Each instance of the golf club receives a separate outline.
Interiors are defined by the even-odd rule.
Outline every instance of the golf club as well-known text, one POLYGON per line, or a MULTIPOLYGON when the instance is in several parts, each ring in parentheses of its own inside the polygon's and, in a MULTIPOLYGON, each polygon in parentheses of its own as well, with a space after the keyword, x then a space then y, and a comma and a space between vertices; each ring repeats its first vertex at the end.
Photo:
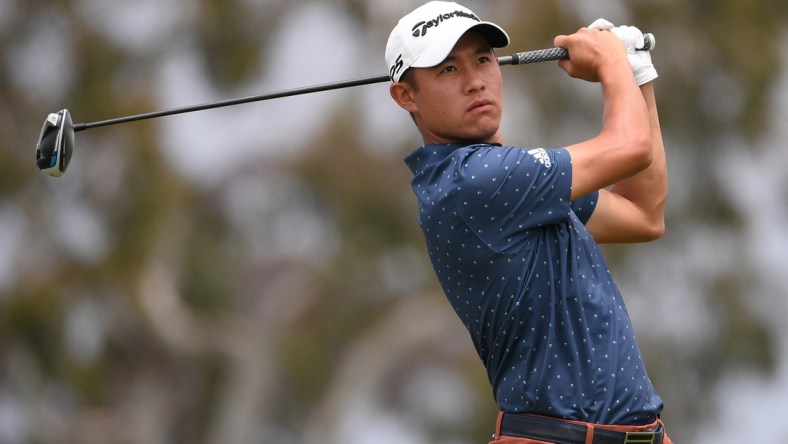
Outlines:
MULTIPOLYGON (((370 77, 311 86, 228 100, 147 113, 87 123, 74 124, 68 110, 64 109, 48 115, 40 132, 36 150, 36 163, 41 172, 50 176, 59 177, 64 174, 70 162, 74 147, 74 133, 92 128, 130 122, 204 110, 273 99, 390 81, 388 74, 370 77)), ((522 52, 508 56, 498 57, 499 65, 518 65, 565 59, 570 56, 565 48, 556 47, 522 52)), ((644 47, 637 50, 651 50, 656 46, 653 34, 644 34, 644 47)))

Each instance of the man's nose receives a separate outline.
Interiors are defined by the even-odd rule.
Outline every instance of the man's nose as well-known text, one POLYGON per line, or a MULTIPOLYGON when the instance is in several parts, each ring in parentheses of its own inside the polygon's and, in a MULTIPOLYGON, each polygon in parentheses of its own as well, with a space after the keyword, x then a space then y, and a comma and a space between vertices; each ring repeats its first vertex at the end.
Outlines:
POLYGON ((465 85, 466 93, 472 93, 485 90, 485 83, 483 78, 475 67, 474 68, 466 70, 466 74, 465 85))

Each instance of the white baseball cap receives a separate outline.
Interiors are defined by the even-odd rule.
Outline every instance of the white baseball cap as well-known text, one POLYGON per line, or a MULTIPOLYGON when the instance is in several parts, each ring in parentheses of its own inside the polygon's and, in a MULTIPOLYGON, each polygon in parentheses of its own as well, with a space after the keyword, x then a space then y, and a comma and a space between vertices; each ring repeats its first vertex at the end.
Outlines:
POLYGON ((403 17, 390 34, 386 47, 385 58, 392 81, 398 82, 403 73, 411 67, 420 68, 433 67, 443 62, 461 37, 468 31, 473 29, 481 33, 495 49, 507 46, 510 40, 506 32, 500 27, 490 22, 481 21, 471 10, 454 2, 438 1, 430 1, 403 17))

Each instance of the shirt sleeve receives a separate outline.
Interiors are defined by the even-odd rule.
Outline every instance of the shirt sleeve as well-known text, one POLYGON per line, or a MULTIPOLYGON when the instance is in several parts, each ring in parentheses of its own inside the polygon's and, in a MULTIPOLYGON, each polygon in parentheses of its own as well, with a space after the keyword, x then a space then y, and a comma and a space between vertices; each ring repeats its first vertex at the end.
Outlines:
POLYGON ((582 223, 586 224, 595 210, 598 200, 599 192, 597 191, 575 200, 571 202, 571 209, 577 216, 582 223))
POLYGON ((492 248, 498 251, 512 251, 525 240, 531 230, 568 221, 571 211, 571 159, 568 152, 562 148, 555 149, 486 146, 470 150, 460 150, 455 175, 455 207, 468 226, 492 248))

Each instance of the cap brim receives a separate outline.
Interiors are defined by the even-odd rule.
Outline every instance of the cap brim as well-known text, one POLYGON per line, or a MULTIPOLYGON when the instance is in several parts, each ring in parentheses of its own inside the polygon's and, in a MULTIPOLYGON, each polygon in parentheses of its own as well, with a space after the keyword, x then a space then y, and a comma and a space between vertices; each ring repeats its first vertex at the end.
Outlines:
POLYGON ((439 44, 436 44, 423 52, 410 66, 416 68, 426 68, 435 66, 443 62, 449 55, 459 39, 468 32, 473 30, 479 32, 488 42, 494 48, 500 48, 508 46, 510 42, 508 35, 503 29, 491 22, 480 22, 467 27, 465 30, 461 29, 457 30, 455 39, 447 39, 439 44))

